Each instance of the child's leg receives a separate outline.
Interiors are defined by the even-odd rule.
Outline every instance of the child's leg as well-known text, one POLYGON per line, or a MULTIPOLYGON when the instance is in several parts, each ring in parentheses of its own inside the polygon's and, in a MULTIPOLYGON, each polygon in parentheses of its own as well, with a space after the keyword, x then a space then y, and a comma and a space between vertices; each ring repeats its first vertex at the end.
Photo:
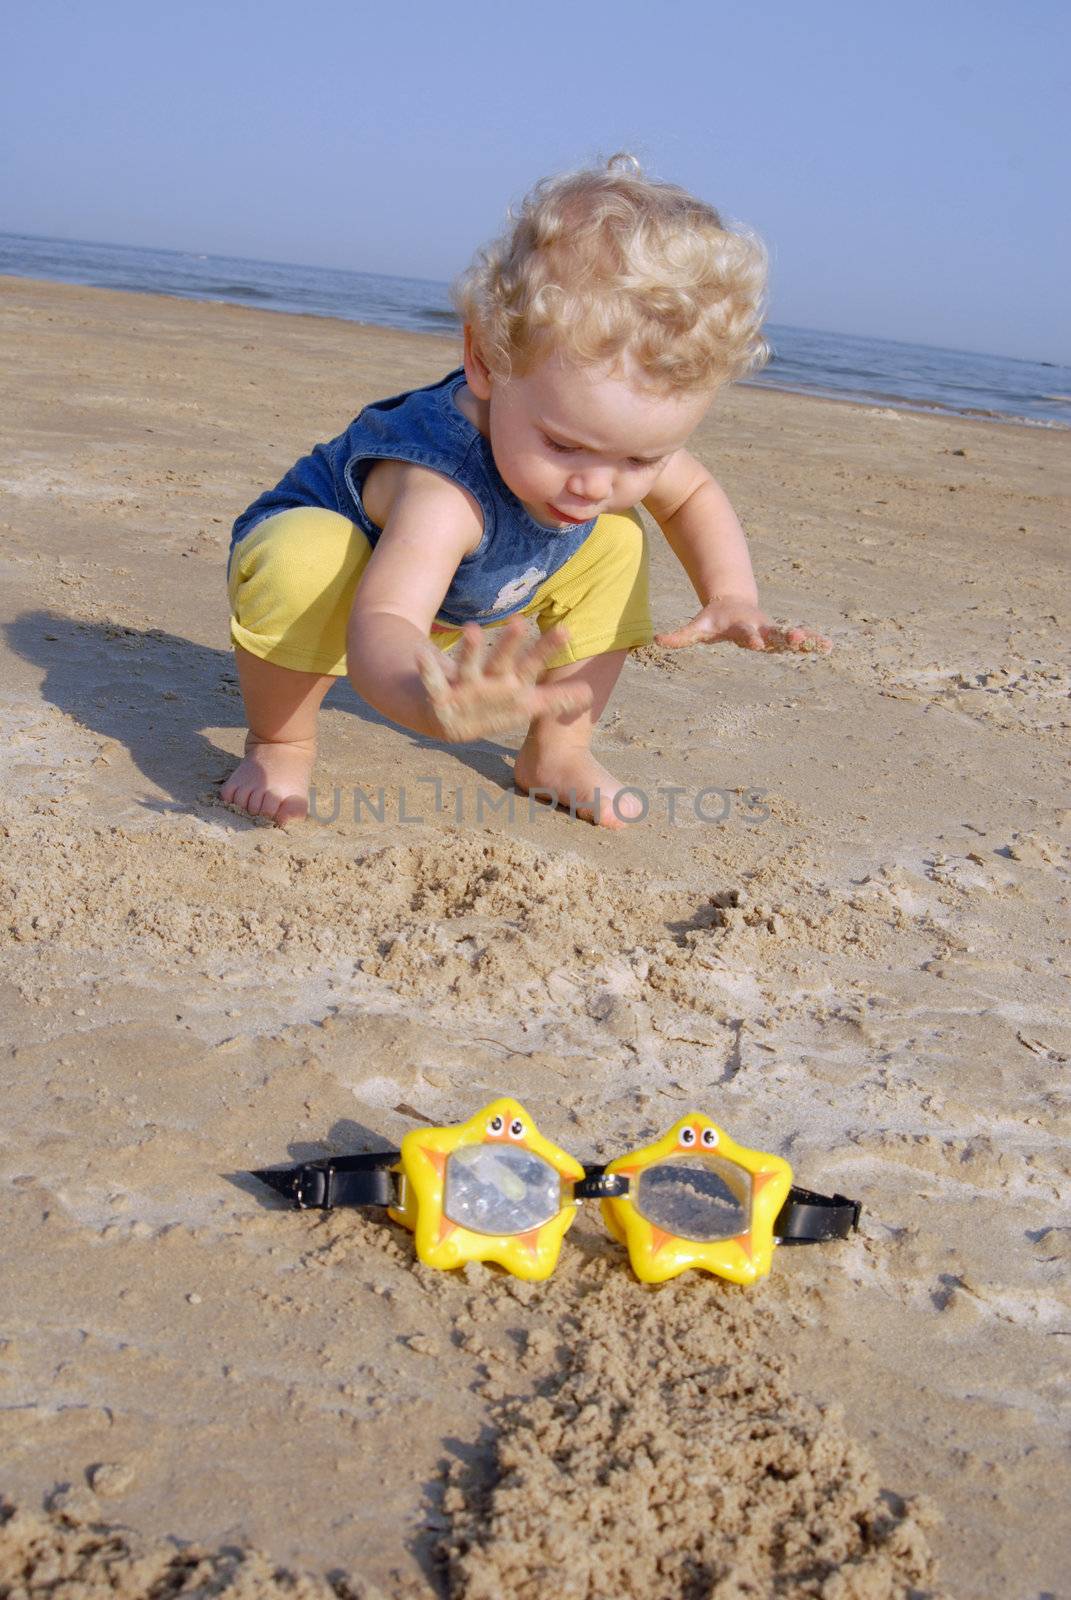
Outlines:
POLYGON ((238 645, 236 659, 248 726, 244 759, 221 787, 221 799, 257 816, 273 817, 279 826, 307 815, 309 786, 316 750, 316 724, 320 704, 335 680, 335 676, 301 672, 255 657, 238 645))
POLYGON ((616 683, 628 651, 619 650, 547 671, 539 681, 546 683, 583 681, 591 686, 593 699, 589 710, 569 718, 553 717, 533 719, 515 763, 514 782, 522 794, 541 790, 546 800, 548 790, 558 804, 603 827, 620 828, 643 813, 643 804, 637 796, 626 794, 618 800, 616 813, 613 800, 623 786, 591 753, 590 744, 595 728, 616 683))
POLYGON ((569 642, 544 675, 541 682, 583 681, 592 687, 592 705, 586 712, 568 717, 534 718, 515 764, 515 782, 520 791, 549 790, 557 793, 558 803, 603 826, 620 828, 643 813, 640 797, 625 794, 614 808, 614 798, 623 786, 590 752, 591 739, 630 649, 650 642, 653 635, 649 611, 646 539, 640 522, 632 516, 603 516, 580 550, 537 592, 524 614, 535 614, 542 633, 560 621, 569 629, 569 642))
POLYGON ((306 506, 281 512, 257 525, 234 551, 230 565, 231 630, 248 724, 244 759, 222 787, 221 798, 257 816, 272 816, 279 826, 307 815, 309 781, 315 756, 317 713, 328 688, 346 671, 345 630, 354 591, 371 551, 361 530, 338 513, 306 506))

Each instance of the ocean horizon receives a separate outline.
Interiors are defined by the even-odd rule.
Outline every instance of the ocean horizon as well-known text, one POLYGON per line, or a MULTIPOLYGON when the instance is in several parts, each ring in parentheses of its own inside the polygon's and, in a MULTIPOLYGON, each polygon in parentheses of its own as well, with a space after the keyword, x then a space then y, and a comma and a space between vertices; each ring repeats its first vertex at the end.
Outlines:
MULTIPOLYGON (((414 331, 447 334, 460 330, 446 282, 194 252, 0 232, 0 274, 249 306, 268 311, 329 317, 414 331)), ((957 415, 1054 428, 1071 427, 1071 366, 768 323, 765 332, 774 352, 768 366, 745 383, 878 407, 957 415)))

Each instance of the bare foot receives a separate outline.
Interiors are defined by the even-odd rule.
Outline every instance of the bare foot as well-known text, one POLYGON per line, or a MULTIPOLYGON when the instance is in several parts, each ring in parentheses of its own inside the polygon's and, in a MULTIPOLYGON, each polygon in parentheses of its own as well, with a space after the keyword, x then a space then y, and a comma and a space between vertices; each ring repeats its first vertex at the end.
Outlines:
POLYGON ((251 816, 272 817, 278 827, 307 816, 309 783, 316 752, 315 739, 272 743, 256 739, 252 733, 247 733, 245 745, 245 757, 221 788, 221 801, 247 811, 251 816))
POLYGON ((538 757, 522 748, 518 755, 514 770, 514 785, 523 795, 537 791, 535 798, 551 803, 544 791, 556 793, 558 806, 602 827, 620 829, 642 817, 645 807, 638 793, 626 791, 614 806, 614 799, 625 787, 584 748, 558 750, 538 757), (598 794, 598 814, 596 814, 596 790, 598 794))

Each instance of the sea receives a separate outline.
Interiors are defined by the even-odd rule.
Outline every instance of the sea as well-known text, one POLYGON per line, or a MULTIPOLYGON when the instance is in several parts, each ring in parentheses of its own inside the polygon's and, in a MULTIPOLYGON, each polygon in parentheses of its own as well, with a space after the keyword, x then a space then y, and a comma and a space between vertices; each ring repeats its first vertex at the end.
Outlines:
MULTIPOLYGON (((6 233, 0 235, 0 274, 251 306, 262 310, 328 317, 446 335, 459 330, 446 283, 322 267, 6 233)), ((947 413, 1054 428, 1071 426, 1071 367, 768 323, 765 332, 774 352, 770 363, 749 384, 894 409, 947 413)))

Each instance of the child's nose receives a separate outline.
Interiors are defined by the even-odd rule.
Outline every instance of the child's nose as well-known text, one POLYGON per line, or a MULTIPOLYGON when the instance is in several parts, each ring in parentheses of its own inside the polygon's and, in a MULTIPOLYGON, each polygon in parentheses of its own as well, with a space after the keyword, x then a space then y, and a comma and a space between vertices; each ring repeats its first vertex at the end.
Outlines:
POLYGON ((568 492, 580 499, 595 502, 608 498, 612 490, 613 480, 612 472, 607 469, 589 469, 572 475, 566 485, 568 492))

